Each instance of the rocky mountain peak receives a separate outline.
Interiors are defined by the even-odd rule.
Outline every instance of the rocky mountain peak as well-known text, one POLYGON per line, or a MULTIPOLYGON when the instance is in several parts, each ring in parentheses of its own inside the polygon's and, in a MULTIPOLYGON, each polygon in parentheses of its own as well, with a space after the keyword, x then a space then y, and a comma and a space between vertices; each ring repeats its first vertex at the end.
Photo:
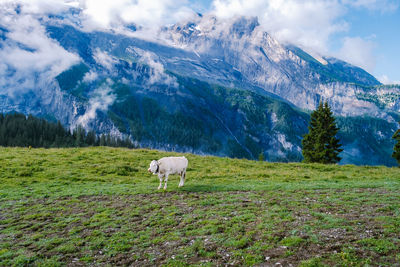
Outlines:
POLYGON ((249 36, 252 34, 256 27, 260 25, 257 17, 239 17, 234 20, 232 25, 230 29, 230 33, 235 35, 236 38, 242 38, 245 34, 245 36, 249 36))

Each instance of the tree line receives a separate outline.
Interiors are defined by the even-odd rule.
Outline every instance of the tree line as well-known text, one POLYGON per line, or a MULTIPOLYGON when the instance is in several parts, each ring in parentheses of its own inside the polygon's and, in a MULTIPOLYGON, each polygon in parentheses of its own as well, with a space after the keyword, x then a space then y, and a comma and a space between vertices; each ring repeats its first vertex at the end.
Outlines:
MULTIPOLYGON (((64 128, 60 122, 55 123, 29 115, 28 116, 18 113, 12 113, 8 114, 0 114, 0 146, 37 147, 75 147, 98 146, 125 147, 134 148, 135 146, 129 137, 121 138, 103 134, 99 136, 93 131, 87 131, 81 126, 76 127, 72 132, 64 128)), ((312 112, 308 128, 308 132, 303 136, 302 147, 303 161, 307 163, 315 163, 332 164, 337 163, 342 159, 338 156, 342 151, 340 141, 336 136, 339 130, 337 126, 332 112, 327 102, 321 102, 316 110, 312 112)), ((392 138, 396 140, 392 157, 396 159, 400 166, 400 129, 395 132, 392 138)), ((263 154, 260 154, 259 160, 264 161, 263 154)))
POLYGON ((28 116, 18 113, 12 113, 8 114, 0 114, 0 146, 25 147, 43 147, 47 148, 56 147, 75 147, 98 146, 126 147, 131 148, 136 147, 128 137, 123 138, 115 137, 109 134, 105 135, 103 134, 99 136, 93 131, 87 131, 81 126, 76 127, 73 131, 64 128, 60 122, 55 123, 29 115, 28 116))

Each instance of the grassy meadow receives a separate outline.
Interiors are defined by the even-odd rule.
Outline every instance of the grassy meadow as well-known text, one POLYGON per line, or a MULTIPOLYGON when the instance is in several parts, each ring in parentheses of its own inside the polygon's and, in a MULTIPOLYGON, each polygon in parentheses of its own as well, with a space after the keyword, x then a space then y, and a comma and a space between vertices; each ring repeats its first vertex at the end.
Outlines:
POLYGON ((99 147, 95 148, 51 149, 0 148, 0 266, 114 266, 118 265, 149 266, 159 265, 172 266, 225 266, 274 266, 278 263, 284 266, 383 266, 400 266, 400 168, 344 166, 294 163, 285 164, 223 158, 188 155, 189 165, 185 187, 178 188, 179 176, 170 176, 167 190, 157 190, 159 178, 146 172, 150 161, 165 156, 179 154, 140 149, 135 150, 99 147))

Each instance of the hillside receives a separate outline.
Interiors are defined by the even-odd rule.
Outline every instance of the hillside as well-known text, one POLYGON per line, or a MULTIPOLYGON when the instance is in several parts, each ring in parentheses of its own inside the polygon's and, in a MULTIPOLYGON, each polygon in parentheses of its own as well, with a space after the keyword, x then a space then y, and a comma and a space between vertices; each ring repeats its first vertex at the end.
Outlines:
POLYGON ((95 148, 49 149, 0 148, 0 266, 21 265, 51 266, 74 265, 88 266, 109 264, 150 266, 159 265, 176 266, 197 265, 210 266, 227 264, 240 265, 264 264, 273 266, 277 263, 307 266, 335 265, 340 266, 395 266, 400 260, 400 172, 399 168, 346 166, 292 163, 286 164, 213 157, 205 157, 185 154, 189 161, 186 185, 178 189, 178 177, 170 176, 167 191, 157 191, 158 178, 147 173, 148 164, 153 159, 176 154, 151 150, 134 150, 99 147, 95 148))

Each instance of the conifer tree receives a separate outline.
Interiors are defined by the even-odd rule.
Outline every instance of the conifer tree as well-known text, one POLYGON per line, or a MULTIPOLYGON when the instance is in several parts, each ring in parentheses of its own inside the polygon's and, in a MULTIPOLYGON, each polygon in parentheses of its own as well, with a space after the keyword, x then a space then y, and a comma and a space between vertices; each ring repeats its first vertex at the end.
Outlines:
POLYGON ((260 152, 259 156, 258 157, 259 162, 260 161, 264 161, 265 159, 264 160, 264 156, 263 152, 260 152))
POLYGON ((78 125, 74 130, 73 132, 73 136, 75 140, 75 146, 78 147, 83 147, 85 144, 86 131, 85 130, 81 125, 78 125))
POLYGON ((101 134, 99 144, 101 146, 106 146, 106 136, 103 134, 101 134))
MULTIPOLYGON (((392 157, 396 159, 399 165, 400 165, 400 129, 398 129, 394 134, 392 138, 395 140, 396 140, 396 145, 395 143, 393 154, 392 152, 392 157)), ((399 123, 400 125, 400 122, 399 123)))
POLYGON ((314 162, 327 164, 339 162, 341 159, 338 155, 342 150, 336 135, 339 130, 336 125, 332 112, 327 102, 323 103, 321 102, 316 110, 312 112, 309 128, 309 132, 304 137, 302 141, 304 162, 310 163, 314 162))
POLYGON ((86 136, 85 143, 90 146, 94 146, 96 143, 96 133, 92 130, 90 130, 87 134, 86 136))

